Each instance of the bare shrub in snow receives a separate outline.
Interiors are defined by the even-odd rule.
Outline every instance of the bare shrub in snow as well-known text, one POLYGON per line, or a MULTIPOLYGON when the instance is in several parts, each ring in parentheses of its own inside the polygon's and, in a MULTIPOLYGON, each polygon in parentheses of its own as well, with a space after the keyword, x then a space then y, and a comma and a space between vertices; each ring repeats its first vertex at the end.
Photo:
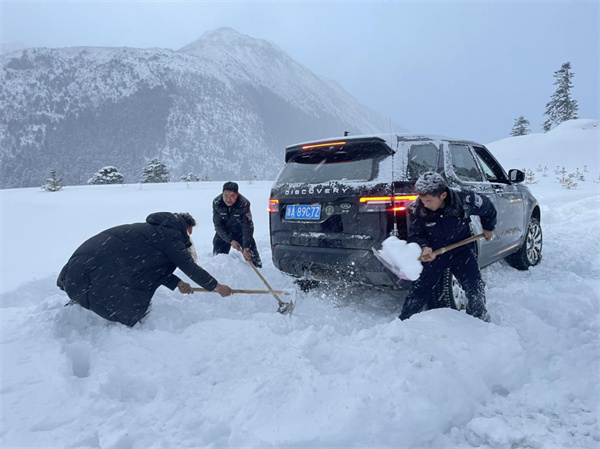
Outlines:
POLYGON ((524 169, 525 175, 525 182, 527 185, 531 185, 536 184, 539 182, 535 180, 535 173, 534 171, 530 169, 526 169, 525 171, 524 169))
POLYGON ((536 170, 537 172, 541 172, 543 177, 547 177, 548 175, 548 168, 547 166, 543 166, 543 168, 541 164, 539 164, 537 169, 536 170))
POLYGON ((567 172, 563 166, 563 170, 561 173, 561 177, 557 178, 563 187, 569 189, 573 189, 577 188, 578 184, 576 181, 577 177, 575 172, 573 173, 567 173, 567 172))

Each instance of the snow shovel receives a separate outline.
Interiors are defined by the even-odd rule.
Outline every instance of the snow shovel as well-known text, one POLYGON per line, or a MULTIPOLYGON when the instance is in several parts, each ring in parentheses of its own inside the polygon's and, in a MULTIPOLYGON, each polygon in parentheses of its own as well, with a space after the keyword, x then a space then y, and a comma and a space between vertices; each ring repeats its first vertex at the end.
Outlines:
MULTIPOLYGON (((401 279, 404 280, 414 281, 418 279, 422 268, 420 266, 417 262, 422 262, 428 260, 419 255, 414 261, 408 261, 402 265, 410 267, 411 277, 407 276, 402 270, 394 261, 387 258, 383 252, 372 247, 372 250, 377 259, 390 271, 395 275, 401 279), (415 264, 417 264, 418 271, 415 277, 415 264)), ((468 238, 444 247, 438 249, 433 252, 436 256, 446 253, 446 252, 467 244, 477 240, 480 238, 484 237, 483 233, 468 238)))
MULTIPOLYGON (((274 293, 284 295, 290 295, 290 293, 286 291, 280 290, 275 291, 271 290, 264 290, 242 289, 232 289, 232 294, 238 293, 241 294, 267 294, 274 293)), ((202 288, 192 288, 193 292, 198 292, 217 293, 217 290, 209 290, 202 288)))
POLYGON ((268 289, 266 293, 271 293, 278 303, 278 308, 277 312, 283 314, 287 314, 292 315, 295 305, 293 301, 291 301, 288 303, 281 300, 278 295, 281 292, 273 290, 271 286, 259 271, 251 260, 248 260, 247 263, 252 267, 255 272, 263 282, 268 289))

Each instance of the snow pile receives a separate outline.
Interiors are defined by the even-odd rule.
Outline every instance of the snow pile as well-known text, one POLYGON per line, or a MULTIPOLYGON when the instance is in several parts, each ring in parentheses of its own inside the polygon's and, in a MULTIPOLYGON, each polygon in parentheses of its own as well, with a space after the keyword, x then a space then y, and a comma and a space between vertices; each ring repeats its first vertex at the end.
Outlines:
POLYGON ((503 165, 506 170, 513 168, 533 170, 545 166, 551 171, 558 167, 565 167, 569 172, 578 168, 582 170, 587 169, 590 173, 589 179, 598 179, 599 164, 598 151, 600 144, 598 119, 577 119, 564 122, 546 133, 539 133, 507 138, 486 145, 494 154, 503 165))
MULTIPOLYGON (((226 299, 212 294, 183 295, 161 288, 154 297, 152 311, 142 324, 131 329, 106 321, 77 306, 63 307, 68 298, 55 287, 57 273, 79 243, 101 230, 116 224, 143 220, 148 213, 160 210, 189 211, 199 222, 194 234, 200 264, 221 282, 236 288, 265 288, 250 266, 235 254, 212 257, 211 200, 220 192, 221 182, 210 183, 69 187, 55 194, 28 188, 2 191, 2 329, 2 447, 98 447, 102 448, 287 447, 595 447, 600 441, 598 426, 598 335, 600 262, 588 249, 597 245, 600 202, 595 183, 590 182, 571 192, 559 186, 537 186, 536 196, 544 196, 542 219, 545 235, 544 262, 528 272, 518 272, 501 262, 483 270, 492 325, 452 310, 430 310, 401 323, 397 318, 403 302, 380 292, 345 287, 295 295, 296 309, 292 318, 278 314, 276 301, 268 295, 235 295, 226 299)), ((278 272, 270 262, 267 205, 270 183, 239 184, 253 205, 257 242, 264 261, 263 275, 274 288, 295 291, 294 281, 278 272)))
MULTIPOLYGON (((597 184, 587 179, 574 190, 563 189, 557 182, 536 184, 531 189, 541 201, 545 257, 539 266, 521 273, 500 262, 482 270, 492 322, 488 324, 448 308, 429 311, 398 321, 402 298, 348 285, 295 294, 296 309, 292 318, 276 313, 278 303, 270 296, 237 294, 225 299, 213 294, 184 295, 161 287, 156 293, 150 314, 134 329, 108 322, 77 306, 63 307, 69 298, 55 287, 57 274, 73 251, 87 238, 113 225, 144 220, 149 213, 158 211, 189 212, 198 220, 194 238, 200 264, 223 283, 235 288, 265 288, 250 266, 235 255, 212 256, 211 200, 221 192, 221 182, 66 187, 54 194, 35 189, 1 190, 1 388, 1 448, 122 448, 275 447, 279 448, 368 447, 594 448, 599 446, 600 356, 600 260, 597 249, 600 238, 600 196, 597 184)), ((265 267, 260 271, 274 288, 295 291, 293 280, 281 274, 271 263, 267 207, 270 182, 240 183, 240 192, 252 202, 257 244, 265 267)), ((563 148, 548 144, 548 158, 563 148)))
POLYGON ((422 264, 418 259, 421 255, 421 247, 416 243, 409 243, 394 236, 390 236, 382 242, 382 248, 378 253, 381 258, 386 262, 391 265, 390 270, 400 276, 403 274, 408 280, 417 280, 422 270, 422 264))

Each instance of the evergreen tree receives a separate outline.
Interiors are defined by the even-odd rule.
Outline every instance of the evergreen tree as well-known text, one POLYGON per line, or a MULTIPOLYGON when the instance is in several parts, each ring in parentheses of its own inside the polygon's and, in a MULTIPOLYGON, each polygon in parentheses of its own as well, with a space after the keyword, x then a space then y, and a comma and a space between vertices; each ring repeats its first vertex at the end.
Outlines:
POLYGON ((530 129, 529 128, 530 122, 523 116, 519 116, 515 121, 514 125, 512 129, 511 134, 513 136, 519 136, 526 135, 530 133, 530 129))
POLYGON ((47 179, 45 183, 41 188, 47 191, 54 192, 61 190, 63 188, 62 183, 62 178, 56 178, 56 172, 53 168, 50 173, 51 177, 47 179))
POLYGON ((142 176, 140 180, 141 183, 166 183, 170 181, 170 176, 169 171, 164 163, 155 158, 153 159, 144 167, 142 176))
POLYGON ((551 96, 551 100, 547 104, 545 114, 549 118, 543 123, 543 128, 546 132, 550 130, 553 125, 557 125, 567 120, 573 119, 577 118, 578 105, 576 100, 572 99, 570 91, 573 86, 571 80, 575 74, 571 70, 571 65, 569 61, 562 65, 560 70, 554 72, 555 81, 554 83, 557 87, 555 93, 551 96))
POLYGON ((186 175, 182 175, 180 179, 185 182, 198 182, 200 181, 200 177, 192 173, 190 173, 186 175))
POLYGON ((119 173, 117 168, 113 166, 106 166, 101 169, 86 182, 91 185, 112 184, 124 184, 124 176, 120 173, 119 173))

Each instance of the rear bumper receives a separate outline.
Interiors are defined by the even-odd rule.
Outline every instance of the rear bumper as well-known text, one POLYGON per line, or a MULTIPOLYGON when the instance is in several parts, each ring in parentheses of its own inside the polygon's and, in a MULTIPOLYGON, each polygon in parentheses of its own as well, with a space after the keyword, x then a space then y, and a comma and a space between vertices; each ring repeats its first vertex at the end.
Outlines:
POLYGON ((303 247, 279 244, 275 245, 272 252, 274 265, 281 271, 294 277, 326 281, 352 282, 385 288, 406 289, 410 283, 399 279, 383 267, 370 251, 358 249, 327 248, 315 247, 303 247))

